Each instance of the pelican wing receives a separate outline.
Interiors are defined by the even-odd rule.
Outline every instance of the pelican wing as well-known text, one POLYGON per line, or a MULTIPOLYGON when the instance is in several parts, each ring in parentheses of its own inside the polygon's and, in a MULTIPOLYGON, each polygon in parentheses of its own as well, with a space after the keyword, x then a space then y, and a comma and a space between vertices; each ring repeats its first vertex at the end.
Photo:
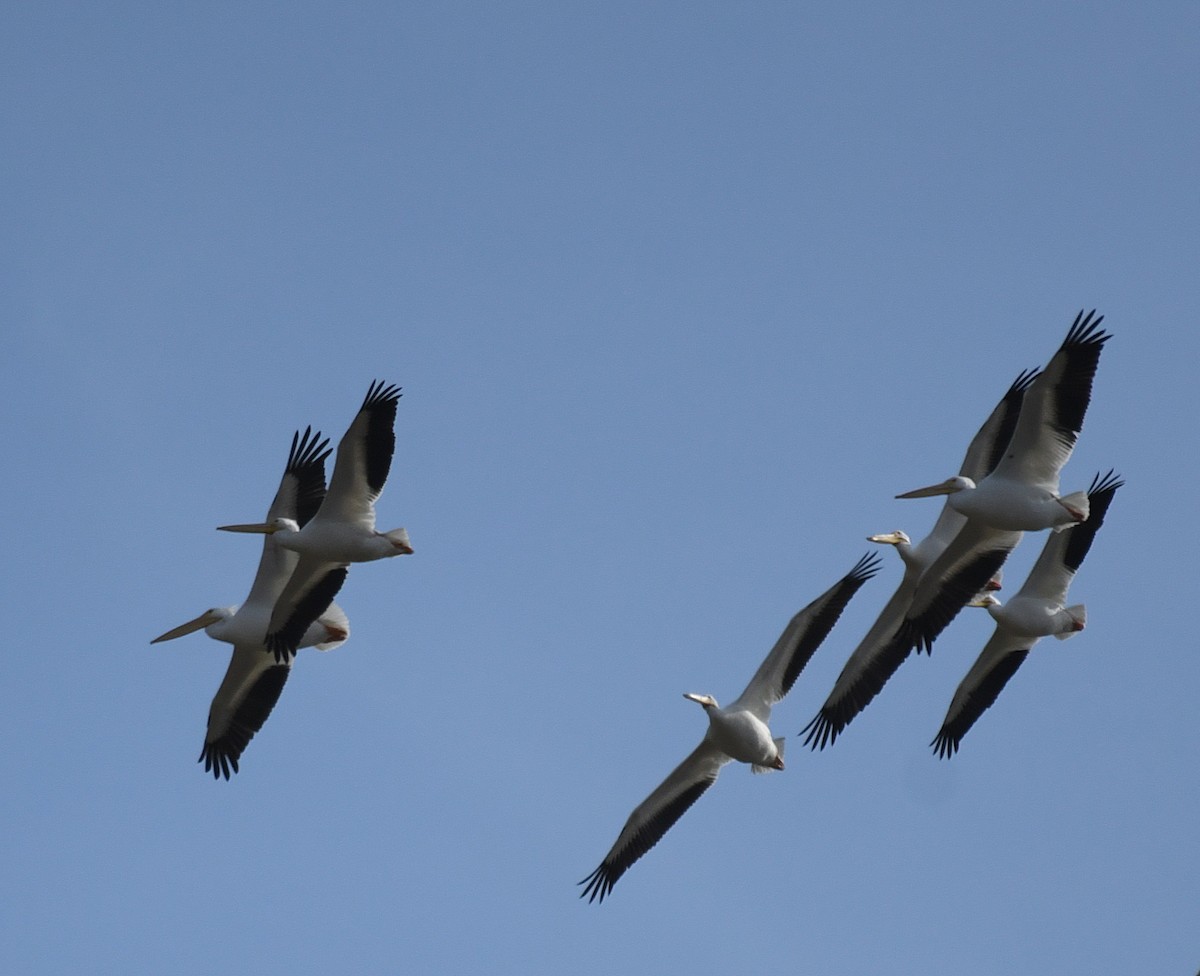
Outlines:
POLYGON ((931 651, 933 642, 964 606, 981 591, 1000 569, 1010 552, 1016 547, 1024 533, 994 529, 969 519, 952 541, 921 576, 908 611, 898 633, 899 638, 916 648, 931 651))
MULTIPOLYGON (((908 571, 864 638, 851 654, 820 711, 801 732, 812 749, 821 749, 834 742, 844 729, 874 698, 911 652, 912 644, 896 634, 910 606, 919 578, 919 570, 908 571)), ((960 468, 960 474, 977 482, 990 473, 1004 453, 1012 436, 1026 391, 1038 374, 1038 370, 1025 370, 1018 375, 971 440, 960 468)), ((967 521, 946 502, 930 534, 913 548, 913 558, 920 564, 927 565, 943 552, 967 521)))
POLYGON ((578 884, 585 885, 580 897, 587 897, 589 901, 603 901, 623 874, 643 855, 650 850, 703 793, 715 782, 721 767, 731 759, 711 744, 706 738, 631 814, 613 846, 599 866, 578 884))
POLYGON ((1090 514, 1087 520, 1050 536, 1017 596, 1035 597, 1059 606, 1065 602, 1070 583, 1090 548, 1096 534, 1103 524, 1106 513, 1117 490, 1124 484, 1111 470, 1106 475, 1095 475, 1088 492, 1090 514))
POLYGON ((237 645, 225 676, 211 704, 205 741, 199 758, 217 779, 223 776, 228 780, 237 771, 240 756, 255 734, 261 729, 279 698, 290 671, 290 664, 279 664, 259 646, 237 645))
POLYGON ((381 494, 389 473, 395 445, 394 426, 398 401, 401 395, 399 387, 375 381, 371 385, 360 409, 338 445, 336 459, 327 494, 320 513, 321 517, 369 525, 374 528, 374 502, 381 494))
POLYGON ((325 496, 326 488, 324 463, 331 452, 328 439, 322 438, 321 431, 313 432, 308 426, 302 436, 298 431, 294 434, 287 464, 278 489, 267 514, 267 522, 280 517, 295 519, 302 528, 315 515, 325 496))
MULTIPOLYGON (((971 440, 958 473, 977 483, 993 471, 1006 451, 1012 438, 1027 390, 1039 374, 1035 368, 1019 374, 971 440)), ((928 537, 920 545, 922 550, 935 545, 935 556, 951 541, 967 519, 955 510, 947 501, 943 505, 938 518, 928 537)))
POLYGON ((978 719, 996 700, 1003 688, 1024 662, 1036 640, 1017 636, 997 626, 994 633, 973 665, 956 690, 941 728, 931 744, 935 754, 942 758, 950 758, 958 749, 961 740, 978 719))
MULTIPOLYGON (((267 514, 267 521, 282 517, 296 520, 302 528, 309 521, 320 507, 326 491, 324 463, 330 452, 327 439, 323 439, 320 432, 307 427, 302 436, 298 431, 294 435, 285 471, 267 514)), ((296 565, 298 558, 297 554, 278 545, 268 534, 264 539, 263 552, 255 579, 244 605, 273 606, 296 565)))
POLYGON ((1027 391, 1039 374, 1039 370, 1031 369, 1020 373, 972 439, 960 468, 960 474, 978 482, 993 470, 1004 455, 1014 433, 1027 391))
POLYGON ((788 693, 799 674, 825 639, 854 595, 864 583, 878 572, 881 562, 877 554, 871 553, 863 556, 843 578, 793 617, 738 699, 730 705, 730 709, 747 708, 765 723, 769 718, 771 707, 788 693))
POLYGON ((342 586, 348 573, 347 566, 323 561, 303 554, 299 559, 296 566, 274 605, 265 641, 266 646, 278 662, 287 661, 298 649, 308 628, 327 610, 342 586))
POLYGON ((1066 338, 1045 369, 1033 382, 1027 391, 1009 447, 996 469, 998 476, 1031 484, 1044 485, 1057 492, 1059 472, 1072 453, 1090 401, 1094 377, 1103 347, 1111 335, 1099 328, 1104 316, 1095 316, 1094 310, 1085 316, 1081 310, 1066 338))
POLYGON ((910 654, 912 645, 897 637, 897 631, 909 607, 917 582, 915 574, 906 574, 905 578, 887 603, 866 635, 849 657, 828 697, 818 713, 800 733, 805 736, 805 743, 815 750, 833 743, 849 722, 865 708, 910 654))

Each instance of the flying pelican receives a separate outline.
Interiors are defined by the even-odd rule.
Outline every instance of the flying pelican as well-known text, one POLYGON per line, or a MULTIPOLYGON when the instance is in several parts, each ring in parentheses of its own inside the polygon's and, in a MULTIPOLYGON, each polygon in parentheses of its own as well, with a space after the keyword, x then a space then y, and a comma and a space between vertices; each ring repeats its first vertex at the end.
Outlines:
MULTIPOLYGON (((199 760, 217 779, 237 772, 240 755, 265 722, 279 698, 290 671, 290 663, 276 664, 263 643, 272 610, 300 558, 267 536, 252 588, 243 605, 210 608, 199 616, 155 638, 151 643, 169 641, 203 629, 211 638, 235 645, 226 674, 211 704, 205 741, 199 760)), ((267 518, 288 517, 306 525, 318 508, 325 493, 324 462, 329 453, 328 441, 307 428, 302 437, 298 432, 294 435, 287 465, 267 518)), ((332 603, 305 632, 300 646, 314 646, 321 650, 331 650, 349 637, 349 622, 340 607, 332 603)))
MULTIPOLYGON (((947 500, 933 528, 927 536, 914 546, 904 530, 867 537, 869 541, 895 547, 904 565, 902 580, 870 629, 848 659, 824 705, 802 732, 806 744, 815 750, 833 743, 853 718, 866 707, 910 654, 911 646, 896 634, 907 611, 921 574, 947 546, 966 522, 966 518, 949 505, 947 500)), ((1037 370, 1027 370, 1019 374, 972 439, 960 468, 962 476, 981 480, 993 469, 1007 447, 1017 420, 1026 391, 1037 375, 1037 370)), ((984 584, 986 589, 1000 589, 998 574, 984 584)))
POLYGON ((969 520, 922 576, 901 629, 914 646, 930 651, 937 636, 997 571, 1026 531, 1063 528, 1088 518, 1088 495, 1082 491, 1059 497, 1059 473, 1073 451, 1091 396, 1093 381, 1104 344, 1112 337, 1098 327, 1104 318, 1080 312, 1055 356, 1028 388, 1009 446, 993 471, 978 483, 962 476, 896 496, 906 499, 948 494, 948 503, 969 520))
POLYGON ((222 531, 268 533, 279 545, 300 555, 299 563, 275 605, 265 643, 281 663, 294 654, 309 626, 323 613, 344 583, 350 563, 371 561, 413 552, 408 535, 403 527, 384 533, 376 532, 374 503, 380 496, 389 473, 395 445, 394 424, 400 388, 373 381, 361 407, 338 446, 336 460, 328 491, 315 515, 302 527, 291 517, 274 517, 263 523, 220 526, 222 531))
POLYGON ((683 696, 703 706, 710 724, 700 745, 632 812, 618 838, 600 865, 579 884, 586 886, 580 896, 602 901, 623 874, 662 838, 667 831, 715 780, 721 767, 732 759, 750 764, 754 773, 783 768, 784 738, 772 738, 768 723, 772 705, 782 699, 863 583, 876 573, 881 562, 876 554, 861 558, 849 573, 826 592, 794 616, 741 695, 723 710, 711 695, 688 693, 683 696))
POLYGON ((958 750, 961 740, 986 709, 993 704, 1009 679, 1014 675, 1040 638, 1051 635, 1063 641, 1085 628, 1086 614, 1084 605, 1064 606, 1069 587, 1102 524, 1113 497, 1123 483, 1110 471, 1102 477, 1097 474, 1088 492, 1090 511, 1089 520, 1050 536, 1021 590, 1004 606, 990 594, 972 603, 986 607, 996 622, 996 630, 956 691, 941 728, 931 744, 936 755, 947 759, 958 750))

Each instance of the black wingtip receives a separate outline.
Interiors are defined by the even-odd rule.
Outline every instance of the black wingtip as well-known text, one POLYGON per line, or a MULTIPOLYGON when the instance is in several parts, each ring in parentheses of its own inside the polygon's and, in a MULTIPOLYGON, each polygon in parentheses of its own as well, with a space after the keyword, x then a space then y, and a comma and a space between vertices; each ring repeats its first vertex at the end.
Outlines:
POLYGON ((368 392, 360 409, 365 409, 389 402, 395 403, 402 396, 401 387, 382 380, 374 380, 370 385, 368 392))
POLYGON ((606 869, 606 865, 602 863, 590 874, 576 884, 586 886, 579 896, 581 898, 587 898, 589 904, 594 902, 602 903, 604 899, 611 891, 616 881, 606 869))
POLYGON ((328 438, 323 438, 321 431, 313 431, 310 424, 302 434, 297 430, 294 434, 292 444, 288 459, 286 470, 290 472, 296 471, 303 467, 324 461, 331 452, 328 438))
POLYGON ((230 781, 231 773, 238 773, 238 759, 222 750, 214 743, 205 743, 197 762, 205 762, 205 772, 211 772, 216 780, 223 778, 230 781))
POLYGON ((1006 398, 1014 396, 1018 394, 1024 394, 1041 373, 1040 367, 1035 367, 1021 372, 1010 386, 1005 395, 1006 398))
POLYGON ((1124 480, 1113 469, 1103 474, 1096 473, 1088 490, 1089 498, 1105 493, 1112 493, 1125 485, 1124 480))
POLYGON ((956 754, 959 748, 959 739, 949 733, 944 727, 930 744, 935 755, 940 759, 949 759, 956 754))
POLYGON ((1084 345, 1095 346, 1102 346, 1111 338, 1111 334, 1099 328, 1104 319, 1104 315, 1097 316, 1095 308, 1085 314, 1085 310, 1081 309, 1077 315, 1063 343, 1063 347, 1084 345))
POLYGON ((828 745, 832 745, 842 730, 834 720, 823 709, 800 731, 799 736, 804 736, 803 745, 807 746, 813 751, 823 750, 828 745))
POLYGON ((864 582, 877 574, 883 564, 878 552, 867 552, 857 562, 845 578, 849 582, 864 582))

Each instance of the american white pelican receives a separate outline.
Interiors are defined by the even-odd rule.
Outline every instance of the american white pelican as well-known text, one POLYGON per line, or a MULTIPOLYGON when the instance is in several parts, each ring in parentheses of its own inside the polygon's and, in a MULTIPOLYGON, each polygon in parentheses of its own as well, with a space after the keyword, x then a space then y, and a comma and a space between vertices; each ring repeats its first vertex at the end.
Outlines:
MULTIPOLYGON (((931 532, 915 546, 903 530, 868 537, 869 541, 895 547, 904 565, 904 575, 898 587, 860 643, 851 654, 821 709, 801 733, 810 747, 817 750, 833 743, 852 719, 866 707, 910 654, 912 646, 896 633, 908 609, 922 573, 947 546, 967 520, 946 502, 931 532)), ((1036 369, 1020 373, 971 440, 960 469, 963 476, 981 480, 993 469, 1006 448, 1013 432, 1025 393, 1037 374, 1036 369)), ((984 584, 987 589, 998 589, 1000 584, 998 575, 984 584)))
POLYGON ((1089 520, 1050 536, 1021 590, 1005 605, 989 595, 973 603, 986 608, 996 622, 996 630, 956 691, 941 728, 931 744, 936 755, 947 759, 957 751, 962 738, 995 699, 1041 637, 1052 636, 1063 641, 1085 628, 1086 612, 1084 605, 1065 606, 1068 589, 1103 521, 1114 494, 1124 484, 1110 471, 1103 477, 1097 475, 1088 493, 1090 509, 1089 520))
POLYGON ((1085 491, 1059 497, 1059 473, 1071 454, 1083 424, 1101 351, 1111 335, 1098 328, 1104 317, 1080 312, 1058 351, 1028 389, 1009 446, 994 470, 976 485, 973 479, 957 476, 939 484, 897 495, 905 499, 947 494, 949 504, 969 520, 921 578, 901 629, 914 646, 930 651, 937 636, 997 571, 1025 532, 1064 527, 1088 518, 1088 498, 1085 491))
POLYGON ((700 745, 633 811, 610 851, 598 867, 579 884, 586 886, 580 896, 602 901, 623 874, 650 849, 716 779, 721 767, 732 759, 750 764, 754 773, 783 768, 784 738, 772 738, 768 723, 772 705, 782 699, 862 584, 876 573, 881 562, 876 554, 862 557, 844 578, 794 616, 739 698, 722 710, 712 696, 688 693, 684 697, 703 706, 710 724, 700 745))
MULTIPOLYGON (((267 536, 252 588, 243 604, 206 610, 203 614, 155 638, 151 643, 166 642, 203 629, 209 637, 234 645, 234 651, 225 676, 211 704, 205 741, 199 760, 217 779, 237 772, 240 755, 265 722, 279 698, 290 671, 290 663, 277 664, 263 643, 273 608, 300 557, 278 545, 273 537, 267 536)), ((293 439, 286 468, 267 518, 287 517, 305 525, 317 510, 325 493, 324 462, 329 453, 328 442, 307 428, 302 438, 297 431, 293 439)), ((340 607, 332 603, 304 634, 301 645, 328 650, 340 645, 349 637, 349 622, 340 607)))
POLYGON ((300 555, 299 563, 275 605, 265 643, 280 662, 294 654, 309 626, 324 612, 342 586, 350 563, 371 561, 413 552, 408 535, 403 527, 383 533, 375 531, 375 505, 388 476, 395 446, 394 425, 400 388, 377 381, 372 383, 356 417, 339 443, 334 469, 323 503, 309 522, 302 527, 288 517, 279 517, 260 523, 220 526, 222 531, 266 533, 279 545, 300 555))

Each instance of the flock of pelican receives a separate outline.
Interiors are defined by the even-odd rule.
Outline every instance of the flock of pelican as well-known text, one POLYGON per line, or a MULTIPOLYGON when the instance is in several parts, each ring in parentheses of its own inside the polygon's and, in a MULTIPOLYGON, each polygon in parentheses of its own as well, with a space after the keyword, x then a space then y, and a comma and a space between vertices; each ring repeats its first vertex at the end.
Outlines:
POLYGON ((334 601, 347 576, 349 564, 413 553, 408 534, 403 528, 381 533, 376 531, 374 506, 388 477, 395 446, 394 425, 400 389, 377 381, 371 385, 360 409, 339 444, 333 472, 327 489, 324 463, 330 452, 327 439, 310 428, 294 435, 285 470, 265 522, 222 526, 221 530, 264 534, 263 551, 251 591, 242 605, 208 609, 199 616, 155 638, 152 643, 171 640, 204 628, 209 637, 235 646, 229 668, 211 704, 205 741, 199 760, 218 779, 238 772, 240 755, 265 722, 280 697, 297 650, 306 646, 329 651, 349 637, 349 621, 334 601))
MULTIPOLYGON (((1096 476, 1089 490, 1059 495, 1059 477, 1081 430, 1102 348, 1110 336, 1099 328, 1103 318, 1081 312, 1045 369, 1020 373, 972 440, 957 476, 896 498, 947 497, 930 535, 915 545, 904 531, 869 536, 869 541, 895 547, 905 565, 901 583, 847 661, 823 706, 801 733, 813 750, 832 744, 915 649, 930 652, 936 639, 965 605, 985 607, 996 622, 996 631, 960 684, 932 746, 935 754, 946 759, 957 751, 964 735, 991 705, 1041 636, 1068 638, 1084 628, 1086 616, 1083 605, 1065 606, 1069 585, 1087 553, 1121 482, 1112 472, 1096 476), (1025 584, 1005 605, 996 598, 1003 564, 1025 533, 1052 530, 1025 584)), ((622 875, 645 854, 716 780, 720 767, 733 760, 749 764, 754 773, 783 769, 784 738, 773 738, 767 724, 771 706, 785 695, 855 593, 879 569, 878 557, 861 559, 849 573, 793 618, 740 697, 724 709, 709 695, 685 694, 704 708, 710 723, 699 746, 634 810, 599 866, 579 883, 588 901, 603 901, 622 875)))
MULTIPOLYGON (((896 498, 946 497, 932 531, 916 545, 903 530, 869 536, 869 542, 895 547, 905 567, 901 582, 848 660, 816 717, 799 733, 813 750, 832 745, 914 650, 927 652, 964 606, 984 607, 995 621, 995 632, 957 688, 932 746, 935 755, 948 759, 1042 637, 1068 638, 1085 628, 1085 606, 1066 604, 1068 590, 1122 482, 1112 471, 1094 478, 1088 491, 1059 494, 1059 478, 1080 434, 1100 356, 1110 335, 1099 328, 1103 317, 1081 312, 1045 369, 1021 372, 974 436, 956 476, 896 498), (1006 604, 996 598, 1004 562, 1026 532, 1051 531, 1025 583, 1006 604)), ((341 440, 328 489, 324 477, 330 442, 309 427, 294 435, 283 475, 264 522, 220 526, 221 530, 265 535, 258 570, 244 604, 213 608, 154 639, 157 644, 203 629, 209 637, 234 645, 232 660, 212 702, 200 761, 218 779, 237 772, 241 755, 277 703, 299 648, 330 650, 349 638, 349 620, 335 601, 351 565, 413 552, 405 529, 376 532, 374 507, 388 476, 395 446, 394 425, 400 390, 376 381, 341 440)), ((784 769, 785 738, 773 736, 769 724, 772 707, 786 695, 858 591, 881 567, 879 555, 868 555, 793 618, 740 695, 724 708, 708 693, 683 695, 703 708, 709 724, 699 745, 634 809, 603 861, 580 884, 588 901, 603 901, 626 871, 645 854, 716 780, 722 766, 735 760, 757 773, 784 769)))

